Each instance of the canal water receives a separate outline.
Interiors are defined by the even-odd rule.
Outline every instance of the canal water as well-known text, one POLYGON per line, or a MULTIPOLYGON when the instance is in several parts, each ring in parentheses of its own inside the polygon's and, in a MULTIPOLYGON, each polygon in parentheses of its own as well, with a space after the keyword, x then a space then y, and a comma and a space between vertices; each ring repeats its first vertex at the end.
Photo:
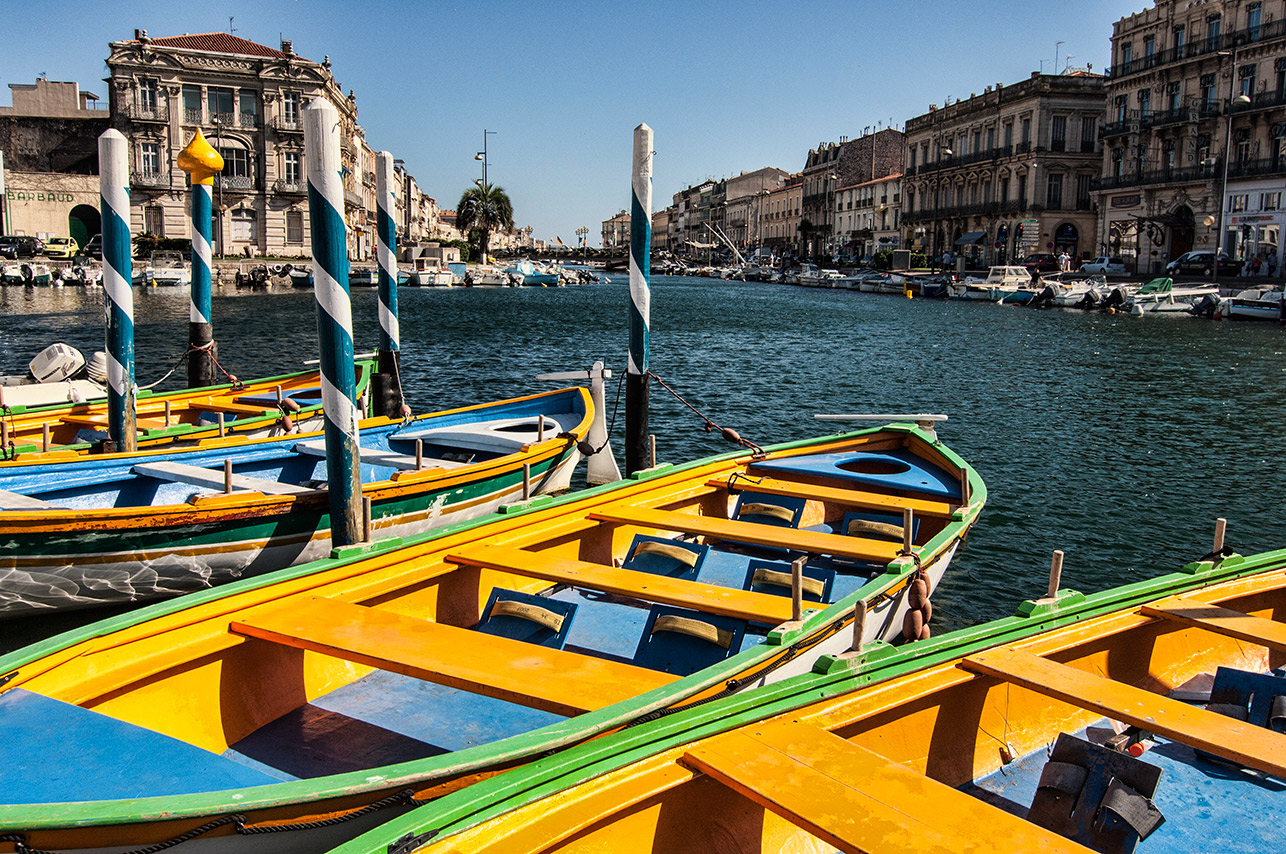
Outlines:
MULTIPOLYGON (((1020 600, 1043 595, 1052 550, 1065 551, 1063 586, 1088 592, 1170 571, 1210 551, 1216 516, 1228 518, 1228 544, 1245 553, 1286 546, 1286 486, 1277 434, 1286 424, 1286 332, 1275 324, 1216 322, 1184 316, 1131 317, 699 279, 654 277, 652 295, 651 362, 652 370, 710 418, 763 445, 837 430, 813 413, 939 412, 950 416, 938 434, 980 472, 990 491, 986 509, 934 598, 938 631, 1011 614, 1020 600)), ((628 293, 626 276, 609 284, 561 288, 402 289, 399 295, 404 384, 416 413, 520 395, 551 387, 534 379, 537 373, 586 368, 600 358, 619 376, 626 364, 628 293)), ((316 310, 312 292, 239 293, 229 287, 213 300, 222 367, 242 378, 294 371, 317 353, 316 310)), ((59 339, 90 353, 103 347, 102 290, 0 288, 0 373, 20 372, 40 348, 59 339)), ((135 289, 138 383, 154 383, 176 362, 187 341, 188 299, 180 290, 135 289)), ((681 462, 732 448, 655 384, 651 421, 661 461, 681 462)), ((0 649, 9 649, 89 620, 89 614, 0 623, 0 649)), ((357 349, 374 350, 378 343, 376 293, 361 289, 353 295, 357 349)), ((613 435, 619 452, 624 416, 623 396, 613 435)), ((182 369, 159 388, 182 387, 182 369)), ((608 387, 609 418, 616 389, 614 377, 608 387)))

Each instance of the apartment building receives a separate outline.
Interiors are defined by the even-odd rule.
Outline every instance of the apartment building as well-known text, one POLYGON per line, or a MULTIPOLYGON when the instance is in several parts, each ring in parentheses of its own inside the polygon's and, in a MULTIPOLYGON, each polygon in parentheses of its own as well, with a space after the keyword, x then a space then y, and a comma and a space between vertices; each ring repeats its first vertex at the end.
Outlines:
POLYGON ((890 128, 873 132, 868 127, 863 135, 854 140, 843 136, 838 143, 820 143, 818 147, 809 151, 801 177, 803 185, 801 223, 803 252, 810 257, 831 257, 837 254, 846 241, 840 234, 835 217, 836 194, 840 187, 847 187, 902 172, 904 137, 903 132, 890 128))
POLYGON ((1103 131, 1102 176, 1094 188, 1102 218, 1099 242, 1111 252, 1132 259, 1140 272, 1158 272, 1166 261, 1190 250, 1220 248, 1236 260, 1261 255, 1267 267, 1281 272, 1282 180, 1286 173, 1286 4, 1283 0, 1157 1, 1153 7, 1121 19, 1113 25, 1111 73, 1106 88, 1108 116, 1103 131))
POLYGON ((329 57, 318 62, 298 56, 287 39, 274 49, 224 32, 150 39, 145 30, 137 30, 134 38, 109 44, 109 99, 112 122, 130 141, 131 210, 133 231, 173 237, 187 237, 188 178, 177 166, 176 157, 199 128, 223 157, 225 166, 214 185, 214 249, 217 254, 307 256, 310 243, 302 110, 313 98, 324 97, 336 107, 340 116, 345 210, 351 259, 369 258, 374 245, 374 156, 358 123, 356 100, 351 91, 346 96, 332 73, 329 57))
POLYGON ((1102 154, 1098 134, 1103 118, 1105 77, 1084 71, 1058 75, 1033 73, 1029 79, 1007 86, 1000 84, 940 108, 931 104, 928 113, 907 120, 902 219, 911 236, 911 248, 938 258, 947 251, 964 253, 976 265, 1015 263, 1031 253, 1067 251, 1073 258, 1089 257, 1098 250, 1097 225, 1090 189, 1101 171, 1102 154))
POLYGON ((771 190, 764 198, 763 238, 762 245, 768 248, 778 257, 789 255, 798 257, 803 249, 800 229, 804 185, 802 175, 796 174, 786 179, 782 186, 771 190))
POLYGON ((903 240, 901 226, 901 174, 895 174, 841 187, 836 191, 834 216, 840 256, 846 260, 859 261, 872 259, 878 253, 902 248, 903 240))

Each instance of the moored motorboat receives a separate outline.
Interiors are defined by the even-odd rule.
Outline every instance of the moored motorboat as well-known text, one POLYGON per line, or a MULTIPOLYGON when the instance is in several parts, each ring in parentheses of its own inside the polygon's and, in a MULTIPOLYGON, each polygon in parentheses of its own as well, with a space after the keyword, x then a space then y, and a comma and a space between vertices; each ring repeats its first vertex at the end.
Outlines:
POLYGON ((378 272, 373 268, 351 268, 349 275, 349 283, 350 287, 376 287, 378 284, 378 272))
POLYGON ((0 830, 31 848, 66 851, 96 846, 140 847, 199 837, 203 846, 235 845, 272 827, 272 851, 321 850, 409 806, 624 727, 662 718, 710 698, 783 683, 848 645, 855 608, 870 642, 902 633, 911 598, 945 567, 986 500, 982 481, 935 437, 907 423, 879 429, 727 454, 576 494, 400 545, 365 550, 136 611, 0 658, 0 734, 37 716, 58 724, 40 731, 59 745, 110 744, 111 751, 63 750, 27 732, 0 766, 0 830))
MULTIPOLYGON (((0 465, 0 619, 45 610, 79 608, 174 595, 320 558, 329 552, 332 540, 325 442, 318 432, 275 438, 212 442, 200 448, 151 450, 58 462, 0 465)), ((362 499, 369 500, 371 537, 400 537, 484 515, 528 488, 541 492, 567 488, 594 413, 585 389, 571 389, 395 421, 380 417, 363 422, 359 435, 362 499)))
POLYGON ((53 280, 49 265, 29 262, 4 264, 0 269, 0 277, 5 285, 36 286, 49 286, 53 280))
POLYGON ((142 284, 151 286, 164 287, 191 286, 191 267, 184 259, 181 253, 173 251, 155 251, 144 267, 142 278, 142 284))
POLYGON ((1245 289, 1234 294, 1228 301, 1224 311, 1225 315, 1233 319, 1265 320, 1282 321, 1286 316, 1286 295, 1281 287, 1245 289))
POLYGON ((1276 850, 1286 812, 1286 737, 1281 734, 1286 681, 1274 667, 1286 642, 1286 551, 1253 556, 1214 554, 1172 574, 1086 596, 1069 591, 1023 604, 1017 616, 953 632, 904 650, 872 646, 821 662, 810 674, 624 731, 453 793, 333 850, 332 854, 384 854, 395 841, 405 854, 637 852, 651 854, 694 851, 791 852, 922 850, 947 852, 984 850, 1152 852, 1276 850))
POLYGON ((1169 277, 1159 277, 1148 282, 1126 298, 1122 309, 1133 315, 1141 315, 1151 313, 1167 313, 1190 312, 1194 305, 1209 296, 1219 296, 1219 287, 1213 284, 1187 285, 1175 286, 1169 277))
POLYGON ((987 276, 982 279, 967 277, 948 286, 948 296, 953 299, 980 300, 999 301, 1029 287, 1032 279, 1031 273, 1023 266, 990 266, 987 276))

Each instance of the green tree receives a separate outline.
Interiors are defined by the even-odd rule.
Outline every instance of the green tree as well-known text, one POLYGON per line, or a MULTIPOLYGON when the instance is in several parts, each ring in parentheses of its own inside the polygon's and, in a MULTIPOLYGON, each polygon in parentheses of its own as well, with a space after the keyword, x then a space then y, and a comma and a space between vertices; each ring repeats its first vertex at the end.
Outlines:
POLYGON ((512 229, 514 224, 512 204, 503 187, 477 182, 463 193, 457 206, 457 227, 463 235, 475 230, 478 234, 479 256, 482 263, 486 262, 490 236, 493 231, 512 229))

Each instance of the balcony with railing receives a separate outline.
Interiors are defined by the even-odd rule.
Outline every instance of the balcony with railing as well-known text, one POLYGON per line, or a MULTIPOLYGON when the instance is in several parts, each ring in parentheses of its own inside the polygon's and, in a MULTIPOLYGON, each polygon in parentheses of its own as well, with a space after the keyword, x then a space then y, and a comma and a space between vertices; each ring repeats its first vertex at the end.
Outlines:
POLYGON ((274 192, 281 194, 306 194, 308 190, 308 186, 306 181, 301 179, 296 180, 278 179, 273 186, 274 192))
POLYGON ((238 127, 245 129, 257 129, 260 125, 260 119, 258 113, 252 113, 242 112, 238 114, 238 119, 237 123, 238 127))
POLYGON ((1203 38, 1184 45, 1158 51, 1149 56, 1138 57, 1109 67, 1104 73, 1109 77, 1119 79, 1130 75, 1205 56, 1238 46, 1243 46, 1286 36, 1286 18, 1264 23, 1257 26, 1223 34, 1215 38, 1203 38))
POLYGON ((137 172, 131 172, 130 181, 132 187, 152 189, 162 189, 171 187, 171 177, 169 173, 165 172, 145 170, 137 172))
POLYGON ((272 121, 272 127, 280 133, 303 133, 302 119, 297 116, 293 118, 288 118, 281 116, 275 116, 272 121))
POLYGON ((124 105, 124 115, 133 121, 146 122, 157 122, 164 123, 169 121, 169 102, 164 98, 157 98, 149 104, 133 102, 124 105))
POLYGON ((1264 158, 1235 161, 1229 164, 1228 174, 1229 178, 1244 178, 1286 175, 1286 156, 1278 158, 1264 158))
POLYGON ((1154 112, 1144 117, 1139 118, 1139 128, 1153 128, 1199 121, 1203 119, 1217 117, 1220 112, 1217 102, 1209 101, 1199 98, 1190 98, 1184 105, 1174 109, 1154 112))
POLYGON ((1233 114, 1251 113, 1280 106, 1286 105, 1286 89, 1279 89, 1272 91, 1266 91, 1254 95, 1249 104, 1239 105, 1234 101, 1231 107, 1233 114))
POLYGON ((216 174, 214 178, 216 188, 226 192, 240 193, 253 192, 257 190, 257 181, 254 176, 240 175, 216 174))
POLYGON ((204 116, 203 110, 199 108, 183 108, 183 122, 190 124, 203 124, 204 116))
POLYGON ((1217 163, 1180 169, 1172 168, 1130 173, 1117 176, 1108 176, 1094 179, 1090 185, 1092 190, 1108 190, 1164 184, 1204 182, 1214 180, 1219 176, 1217 163))
POLYGON ((344 197, 346 205, 354 208, 361 209, 365 207, 361 196, 357 193, 348 189, 344 189, 344 197))

